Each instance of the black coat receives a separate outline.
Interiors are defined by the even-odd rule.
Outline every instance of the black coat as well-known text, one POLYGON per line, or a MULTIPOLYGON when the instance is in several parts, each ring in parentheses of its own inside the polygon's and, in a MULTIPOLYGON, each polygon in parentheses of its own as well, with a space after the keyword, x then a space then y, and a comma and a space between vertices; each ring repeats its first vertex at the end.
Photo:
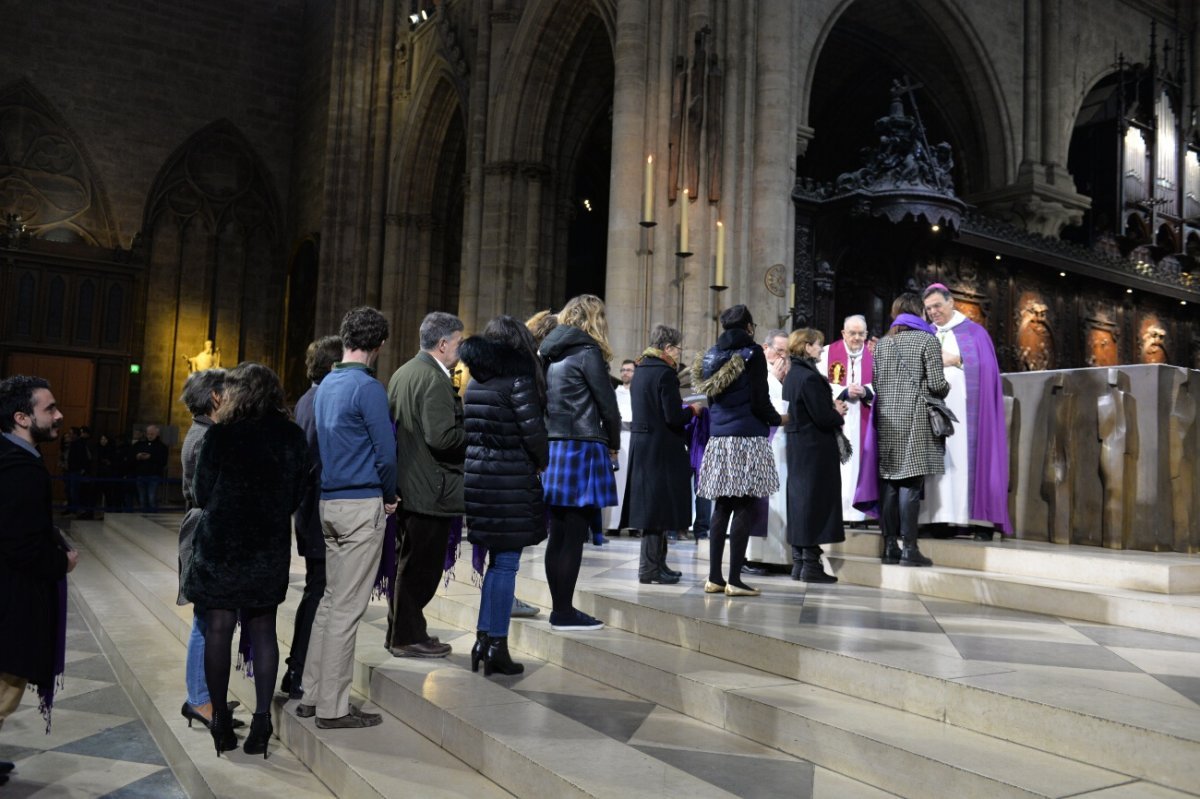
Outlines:
POLYGON ((314 403, 317 387, 315 382, 297 402, 294 414, 296 423, 304 431, 310 454, 311 479, 300 505, 294 515, 294 527, 298 552, 304 558, 325 559, 326 551, 319 509, 321 464, 315 421, 314 403))
POLYGON ((463 342, 458 353, 473 375, 464 401, 464 423, 468 440, 464 472, 464 496, 469 540, 493 551, 511 551, 542 542, 547 536, 540 471, 548 466, 549 450, 543 405, 537 389, 535 369, 540 368, 531 357, 501 343, 475 335, 463 342))
POLYGON ((841 479, 839 449, 835 433, 843 426, 843 418, 834 407, 828 383, 810 360, 794 357, 783 387, 783 399, 788 402, 788 421, 785 426, 787 470, 787 539, 791 545, 806 547, 845 541, 841 502, 841 479))
POLYGON ((621 526, 641 530, 684 530, 691 525, 691 466, 686 447, 687 441, 685 426, 694 414, 682 403, 679 379, 674 368, 662 359, 647 355, 640 360, 630 387, 632 418, 626 487, 621 526))
POLYGON ((67 561, 65 546, 52 520, 50 478, 42 459, 0 435, 0 672, 22 677, 41 687, 50 687, 53 683, 60 600, 59 584, 66 575, 67 561))
POLYGON ((257 419, 214 424, 202 442, 192 486, 197 505, 204 511, 193 537, 193 552, 184 577, 184 594, 199 607, 225 609, 269 607, 282 603, 288 590, 291 545, 291 514, 299 505, 310 475, 309 451, 301 428, 280 414, 257 419))

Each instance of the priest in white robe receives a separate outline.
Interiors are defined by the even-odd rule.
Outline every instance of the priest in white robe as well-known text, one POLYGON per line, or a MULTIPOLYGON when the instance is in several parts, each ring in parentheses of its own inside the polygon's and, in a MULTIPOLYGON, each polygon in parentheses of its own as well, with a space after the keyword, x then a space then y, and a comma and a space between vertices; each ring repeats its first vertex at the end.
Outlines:
POLYGON ((849 409, 844 418, 843 432, 852 445, 853 453, 850 459, 841 465, 842 507, 843 521, 848 524, 864 521, 868 516, 853 506, 853 500, 860 476, 862 446, 868 422, 871 402, 874 398, 872 386, 873 364, 872 354, 867 346, 868 333, 866 318, 861 315, 852 315, 845 318, 841 332, 842 338, 824 348, 817 366, 818 370, 829 381, 833 398, 847 403, 849 409))
POLYGON ((615 389, 616 398, 621 419, 620 448, 618 455, 616 478, 618 505, 603 508, 603 528, 608 531, 619 531, 625 496, 632 417, 632 410, 630 388, 636 367, 636 361, 628 359, 622 362, 619 375, 621 383, 615 389))

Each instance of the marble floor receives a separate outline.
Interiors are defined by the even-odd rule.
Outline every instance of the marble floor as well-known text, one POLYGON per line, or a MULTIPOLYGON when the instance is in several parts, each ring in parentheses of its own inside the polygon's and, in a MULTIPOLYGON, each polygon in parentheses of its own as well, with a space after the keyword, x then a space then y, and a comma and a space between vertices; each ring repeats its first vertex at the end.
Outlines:
MULTIPOLYGON (((580 607, 610 622, 595 633, 555 633, 541 616, 515 622, 509 643, 525 674, 484 680, 467 672, 478 594, 467 551, 429 609, 430 631, 456 647, 444 661, 396 660, 382 650, 387 605, 377 598, 368 609, 358 640, 356 688, 383 710, 495 781, 471 747, 455 750, 439 727, 421 726, 439 701, 445 723, 467 724, 476 710, 508 706, 545 726, 483 731, 536 765, 552 785, 555 764, 535 762, 539 750, 557 741, 569 759, 594 757, 662 781, 657 785, 590 777, 582 796, 793 797, 876 799, 887 796, 1043 796, 1103 799, 1180 799, 1200 792, 1200 635, 1176 635, 1060 617, 1052 606, 1036 613, 849 583, 810 586, 780 574, 747 577, 764 595, 737 599, 703 593, 708 546, 690 541, 672 543, 670 561, 685 574, 677 586, 640 585, 637 580, 638 539, 615 538, 603 547, 586 546, 577 594, 580 607), (909 779, 902 773, 930 760, 947 763, 949 776, 972 771, 967 791, 909 779), (848 753, 823 751, 820 737, 833 731, 849 744, 848 753), (861 763, 868 751, 883 752, 899 765, 861 763), (876 779, 871 769, 896 769, 898 779, 876 779), (1007 775, 1022 771, 1013 793, 1007 775)), ((0 733, 0 758, 18 761, 18 770, 0 796, 184 796, 78 612, 72 611, 66 687, 56 708, 54 734, 42 737, 35 706, 25 706, 0 733)), ((184 612, 173 605, 174 516, 165 514, 108 528, 98 540, 126 554, 101 559, 139 589, 151 625, 184 612)), ((534 547, 523 556, 517 595, 545 608, 544 547, 534 547)), ((303 586, 303 561, 295 558, 288 600, 280 610, 281 651, 286 655, 294 609, 303 586)), ((357 773, 382 796, 411 794, 395 777, 372 777, 371 763, 357 773)), ((362 754, 387 752, 388 744, 365 733, 348 744, 362 754)), ((320 776, 315 762, 337 754, 296 753, 320 776)), ((507 786, 517 796, 551 795, 507 786)))
POLYGON ((44 721, 38 710, 36 694, 27 691, 19 710, 9 717, 0 733, 0 760, 14 761, 17 767, 0 790, 2 799, 61 799, 91 797, 110 799, 185 799, 186 795, 168 766, 167 762, 118 681, 100 646, 77 608, 69 608, 64 687, 56 696, 50 733, 46 734, 44 721))

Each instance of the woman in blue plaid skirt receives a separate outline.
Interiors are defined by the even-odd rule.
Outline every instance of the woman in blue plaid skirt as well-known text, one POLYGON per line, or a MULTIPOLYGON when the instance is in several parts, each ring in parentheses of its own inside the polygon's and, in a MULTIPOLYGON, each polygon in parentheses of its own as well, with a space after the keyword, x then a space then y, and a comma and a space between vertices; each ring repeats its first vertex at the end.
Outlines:
POLYGON ((547 429, 550 441, 549 464, 543 476, 545 502, 550 508, 549 538, 545 558, 545 569, 552 598, 551 627, 557 630, 593 630, 602 628, 604 623, 574 608, 572 601, 591 518, 599 508, 617 505, 613 463, 620 446, 620 415, 607 364, 612 358, 603 301, 593 295, 581 295, 568 301, 558 316, 559 325, 544 339, 539 352, 547 364, 547 429))

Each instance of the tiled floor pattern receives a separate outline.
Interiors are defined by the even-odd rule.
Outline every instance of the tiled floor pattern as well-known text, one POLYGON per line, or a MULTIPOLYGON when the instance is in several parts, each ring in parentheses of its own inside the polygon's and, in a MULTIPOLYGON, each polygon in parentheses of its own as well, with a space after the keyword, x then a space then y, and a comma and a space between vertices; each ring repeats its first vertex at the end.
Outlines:
MULTIPOLYGON (((702 593, 708 567, 706 542, 681 541, 671 546, 670 564, 685 573, 679 586, 644 586, 637 583, 638 540, 619 538, 604 546, 585 548, 580 584, 594 590, 687 617, 700 618, 818 648, 1057 705, 1200 738, 1200 639, 1087 622, 851 584, 809 585, 791 580, 786 573, 744 578, 764 592, 760 598, 728 599, 702 593)), ((522 573, 542 580, 542 547, 523 557, 522 573)))
POLYGON ((101 797, 108 799, 186 799, 186 796, 129 699, 119 684, 105 656, 77 609, 69 608, 65 682, 54 703, 51 732, 47 736, 34 692, 27 692, 19 710, 9 718, 0 732, 0 759, 14 761, 17 767, 0 791, 2 799, 67 799, 101 797))

